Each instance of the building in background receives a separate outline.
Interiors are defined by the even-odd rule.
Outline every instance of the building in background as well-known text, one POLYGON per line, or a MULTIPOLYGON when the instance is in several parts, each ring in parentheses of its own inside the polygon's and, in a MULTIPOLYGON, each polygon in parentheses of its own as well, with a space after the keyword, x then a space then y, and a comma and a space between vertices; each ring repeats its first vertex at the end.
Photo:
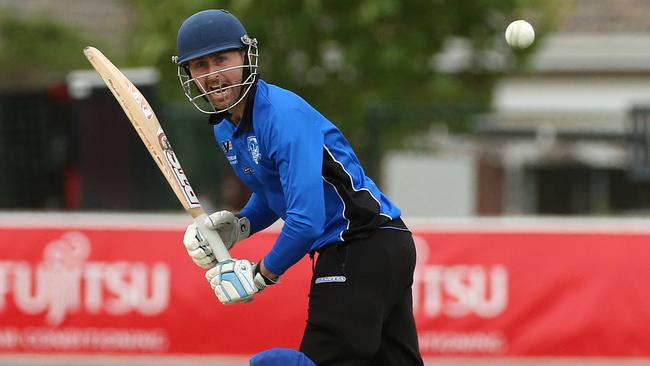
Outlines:
MULTIPOLYGON (((0 168, 8 174, 0 174, 0 207, 4 209, 76 209, 82 207, 80 183, 89 183, 81 167, 93 157, 89 154, 79 155, 84 152, 84 130, 104 134, 100 141, 122 143, 105 128, 98 128, 100 118, 108 118, 107 114, 95 113, 92 120, 98 124, 78 124, 78 111, 64 81, 66 65, 88 65, 82 53, 83 39, 93 40, 93 44, 101 47, 122 49, 134 21, 126 1, 116 0, 93 1, 77 0, 0 0, 0 11, 2 26, 0 41, 6 59, 15 63, 5 66, 0 82, 0 168), (61 41, 78 42, 72 47, 62 47, 61 41)), ((106 99, 112 104, 104 104, 111 108, 114 101, 106 99)), ((122 194, 117 188, 115 194, 122 194)), ((106 200, 116 199, 104 196, 106 200)))
MULTIPOLYGON (((492 112, 480 115, 476 122, 476 134, 458 136, 437 127, 428 135, 422 134, 410 139, 405 150, 391 152, 383 158, 380 179, 383 188, 408 216, 447 216, 569 214, 634 214, 650 209, 650 183, 647 183, 650 151, 642 136, 648 128, 643 108, 650 103, 650 26, 646 20, 650 12, 650 3, 639 0, 570 0, 563 2, 562 16, 554 33, 539 41, 526 67, 519 69, 512 68, 512 54, 503 44, 484 58, 485 64, 503 74, 493 92, 492 112), (638 111, 634 120, 630 117, 632 110, 638 111)), ((0 176, 0 191, 15 192, 0 199, 0 208, 102 208, 84 202, 77 193, 85 190, 74 183, 88 181, 69 167, 79 166, 74 150, 82 145, 71 142, 70 99, 61 98, 60 87, 16 96, 0 94, 0 104, 20 104, 20 108, 0 108, 0 165, 14 174, 0 176), (18 119, 29 120, 29 124, 11 122, 18 119)), ((118 47, 125 42, 136 21, 128 0, 87 1, 81 0, 0 0, 0 11, 19 17, 48 16, 80 29, 101 46, 118 47)), ((447 49, 434 59, 438 71, 453 73, 470 66, 463 40, 450 39, 447 49)), ((136 207, 160 207, 157 202, 136 207)), ((214 170, 222 168, 213 162, 214 170)))
POLYGON ((0 0, 0 12, 23 19, 38 17, 55 19, 61 23, 78 29, 84 33, 88 39, 92 39, 98 42, 97 46, 104 45, 112 47, 119 47, 123 45, 136 20, 129 6, 128 1, 122 0, 104 0, 98 1, 76 0, 0 0))
MULTIPOLYGON (((650 12, 650 3, 641 1, 576 0, 569 2, 555 32, 543 39, 525 67, 500 78, 493 93, 492 112, 479 117, 477 135, 469 141, 437 131, 429 141, 438 153, 413 155, 400 152, 390 154, 385 161, 384 178, 390 193, 409 215, 440 216, 563 214, 633 214, 650 209, 650 188, 647 171, 648 151, 643 135, 648 128, 643 108, 650 105, 650 26, 646 19, 650 12)), ((455 41, 438 58, 438 66, 450 73, 463 67, 465 56, 461 42, 455 41)), ((508 49, 491 55, 494 68, 512 69, 508 66, 508 49)))

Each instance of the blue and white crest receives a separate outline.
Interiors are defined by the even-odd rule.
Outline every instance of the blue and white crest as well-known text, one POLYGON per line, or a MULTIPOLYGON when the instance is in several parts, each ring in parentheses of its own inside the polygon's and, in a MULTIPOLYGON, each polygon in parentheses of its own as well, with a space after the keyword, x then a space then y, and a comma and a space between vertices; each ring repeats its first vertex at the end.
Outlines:
POLYGON ((256 136, 249 136, 247 139, 247 147, 255 164, 259 164, 259 162, 261 155, 260 153, 258 141, 257 142, 256 136))

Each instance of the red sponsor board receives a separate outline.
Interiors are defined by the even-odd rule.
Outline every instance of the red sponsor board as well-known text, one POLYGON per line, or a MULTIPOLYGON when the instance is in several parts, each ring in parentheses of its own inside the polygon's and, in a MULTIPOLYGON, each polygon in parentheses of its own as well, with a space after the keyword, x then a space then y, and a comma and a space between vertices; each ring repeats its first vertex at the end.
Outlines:
MULTIPOLYGON (((274 347, 298 347, 306 316, 306 299, 311 271, 308 260, 300 263, 282 278, 283 284, 259 296, 249 304, 225 306, 218 302, 204 276, 204 271, 193 264, 186 254, 182 242, 183 231, 122 229, 101 230, 80 228, 50 229, 3 229, 0 234, 0 352, 79 352, 142 353, 250 354, 274 347)), ((234 256, 259 259, 277 235, 261 233, 232 251, 234 256)))
POLYGON ((422 353, 430 355, 560 356, 650 356, 650 264, 650 235, 617 233, 489 232, 426 232, 415 232, 419 250, 419 260, 416 273, 414 305, 422 353))
MULTIPOLYGON (((0 352, 11 353, 215 354, 248 355, 273 347, 298 348, 306 317, 307 297, 311 269, 308 257, 287 272, 280 285, 268 289, 249 304, 228 306, 220 305, 203 276, 205 272, 191 263, 181 244, 183 229, 149 229, 126 225, 100 229, 85 225, 41 228, 0 225, 0 352)), ((531 230, 506 231, 423 228, 414 230, 419 255, 414 285, 414 307, 423 355, 537 356, 650 356, 650 233, 537 231, 531 230)), ((270 247, 278 233, 265 231, 237 245, 232 255, 257 261, 270 247)))

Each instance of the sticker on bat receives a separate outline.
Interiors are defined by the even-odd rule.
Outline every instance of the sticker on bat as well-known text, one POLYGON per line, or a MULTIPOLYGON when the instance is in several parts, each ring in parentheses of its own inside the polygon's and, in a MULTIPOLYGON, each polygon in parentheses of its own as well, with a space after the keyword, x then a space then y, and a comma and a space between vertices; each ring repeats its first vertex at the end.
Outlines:
POLYGON ((188 180, 162 128, 159 128, 157 132, 158 141, 161 148, 168 163, 172 170, 172 172, 182 190, 190 208, 196 208, 201 207, 198 199, 188 180))
POLYGON ((151 120, 153 118, 154 114, 153 110, 148 103, 144 97, 139 91, 128 79, 124 78, 125 83, 133 96, 134 99, 139 106, 147 120, 151 120))

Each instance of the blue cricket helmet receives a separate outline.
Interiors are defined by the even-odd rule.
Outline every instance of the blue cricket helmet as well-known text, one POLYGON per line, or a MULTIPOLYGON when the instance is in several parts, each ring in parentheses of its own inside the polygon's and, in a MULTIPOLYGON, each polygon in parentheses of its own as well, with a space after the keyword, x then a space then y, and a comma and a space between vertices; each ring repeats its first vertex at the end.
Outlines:
POLYGON ((247 32, 243 25, 236 17, 226 10, 220 10, 212 9, 198 12, 189 17, 184 21, 179 29, 177 37, 177 51, 178 57, 175 62, 179 65, 183 64, 190 60, 206 55, 217 52, 248 47, 244 40, 247 36, 247 32))
POLYGON ((316 366, 314 362, 301 352, 295 350, 283 348, 275 348, 261 352, 253 356, 250 360, 250 366, 316 366))
POLYGON ((177 49, 178 55, 172 57, 172 61, 177 65, 179 80, 184 93, 188 99, 199 111, 209 114, 216 114, 228 111, 237 104, 243 101, 257 79, 258 61, 259 56, 257 44, 257 40, 248 36, 246 30, 240 21, 228 11, 212 9, 201 11, 192 15, 184 21, 179 29, 177 37, 177 49), (226 70, 217 71, 202 75, 191 75, 187 66, 188 61, 215 53, 229 50, 242 50, 245 54, 245 61, 243 65, 231 67, 243 69, 243 78, 240 83, 231 85, 226 88, 242 87, 239 98, 233 104, 221 109, 217 108, 209 101, 208 96, 220 90, 216 89, 211 91, 199 89, 197 85, 198 80, 226 70))

